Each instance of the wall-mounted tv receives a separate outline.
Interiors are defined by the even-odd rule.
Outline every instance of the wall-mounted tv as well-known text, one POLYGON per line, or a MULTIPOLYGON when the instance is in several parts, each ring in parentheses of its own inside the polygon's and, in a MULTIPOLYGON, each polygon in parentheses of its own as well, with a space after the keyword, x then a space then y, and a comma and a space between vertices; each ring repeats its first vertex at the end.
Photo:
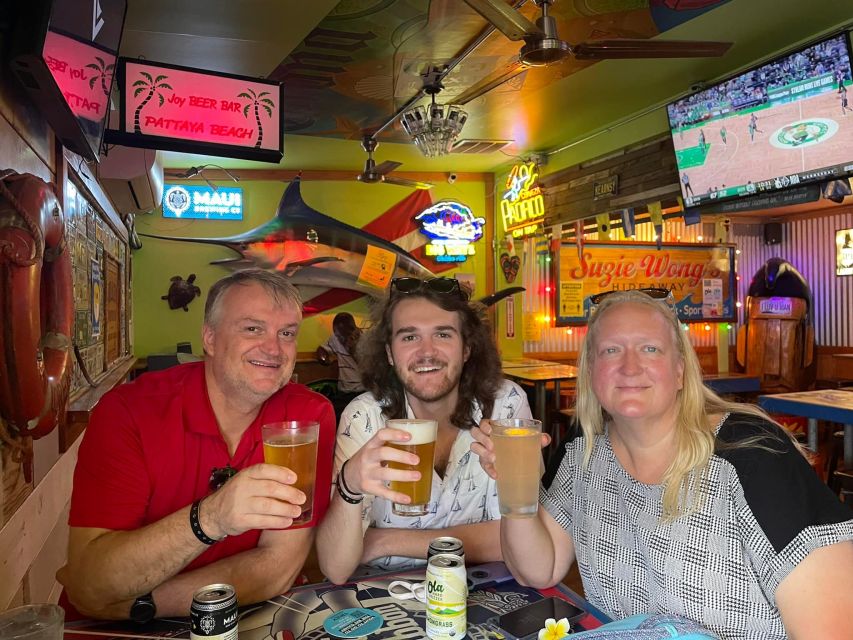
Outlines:
POLYGON ((693 206, 782 189, 795 185, 853 174, 853 110, 847 91, 853 92, 850 47, 846 34, 838 34, 667 105, 667 110, 677 161, 681 190, 686 206, 693 206))
POLYGON ((119 129, 107 129, 106 142, 123 145, 278 163, 283 156, 283 87, 280 82, 150 61, 120 58, 118 64, 120 103, 119 129))
POLYGON ((110 106, 110 97, 115 71, 115 64, 126 12, 127 0, 100 0, 93 2, 81 2, 77 0, 30 0, 15 4, 15 27, 11 39, 11 68, 64 146, 89 160, 98 160, 101 143, 110 106))

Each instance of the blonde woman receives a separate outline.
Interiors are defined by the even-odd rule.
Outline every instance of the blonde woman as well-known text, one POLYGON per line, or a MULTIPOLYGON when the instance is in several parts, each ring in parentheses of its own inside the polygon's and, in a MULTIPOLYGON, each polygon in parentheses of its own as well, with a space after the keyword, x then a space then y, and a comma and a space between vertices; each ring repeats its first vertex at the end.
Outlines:
MULTIPOLYGON (((514 576, 521 582, 541 589, 559 582, 577 559, 587 599, 616 619, 640 613, 666 613, 687 616, 725 638, 853 638, 853 514, 817 477, 793 440, 756 407, 723 400, 704 386, 698 359, 663 290, 600 293, 579 358, 577 415, 584 433, 567 444, 565 456, 549 490, 542 490, 537 518, 501 520, 502 555, 514 576)), ((494 458, 488 423, 475 430, 472 451, 479 455, 485 470, 494 477, 494 458)))

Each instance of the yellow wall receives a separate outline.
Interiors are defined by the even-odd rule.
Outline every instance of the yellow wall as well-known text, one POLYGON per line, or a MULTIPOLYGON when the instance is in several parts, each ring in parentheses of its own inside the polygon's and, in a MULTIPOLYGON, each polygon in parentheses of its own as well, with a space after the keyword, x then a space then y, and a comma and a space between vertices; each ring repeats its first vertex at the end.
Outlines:
MULTIPOLYGON (((211 284, 229 272, 225 267, 209 265, 210 261, 235 256, 231 250, 213 245, 168 241, 141 237, 143 248, 133 254, 133 309, 135 354, 140 358, 152 353, 174 353, 176 342, 191 341, 195 353, 201 353, 201 328, 205 296, 211 284), (188 312, 169 309, 166 301, 160 299, 168 290, 171 276, 179 275, 186 279, 191 272, 197 275, 196 284, 202 289, 202 296, 191 303, 188 312)), ((243 189, 244 221, 175 220, 162 218, 160 211, 136 217, 136 228, 139 233, 189 237, 219 237, 239 234, 259 226, 274 217, 281 196, 288 184, 281 182, 247 182, 239 183, 243 189)), ((362 227, 411 193, 410 189, 389 185, 364 185, 354 181, 304 181, 301 188, 303 198, 310 207, 353 226, 362 227)), ((315 317, 307 318, 300 331, 298 346, 299 351, 313 351, 331 333, 331 318, 339 311, 350 311, 358 320, 365 316, 367 309, 366 299, 362 298, 315 317)), ((474 215, 486 217, 484 182, 457 182, 453 186, 441 181, 432 190, 432 200, 455 199, 471 207, 474 215)), ((477 254, 454 271, 476 275, 476 296, 486 295, 487 287, 485 280, 487 253, 485 241, 477 242, 477 254)))

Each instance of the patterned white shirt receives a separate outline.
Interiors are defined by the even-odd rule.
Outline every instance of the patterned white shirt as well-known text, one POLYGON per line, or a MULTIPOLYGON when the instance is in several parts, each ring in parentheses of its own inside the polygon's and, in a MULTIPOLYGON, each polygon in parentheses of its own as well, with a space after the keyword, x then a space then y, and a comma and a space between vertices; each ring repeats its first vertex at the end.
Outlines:
MULTIPOLYGON (((470 446, 473 441, 470 431, 460 429, 452 447, 443 479, 433 470, 431 497, 428 514, 424 516, 398 516, 392 513, 392 504, 387 499, 366 495, 362 507, 362 523, 365 531, 368 527, 409 529, 438 529, 499 519, 496 484, 483 470, 476 455, 470 452, 470 446)), ((336 474, 343 463, 357 452, 385 423, 381 405, 369 391, 353 400, 343 412, 338 431, 335 459, 336 474)), ((531 413, 525 393, 516 383, 504 380, 496 396, 491 419, 514 418, 531 418, 531 413)), ((372 560, 370 566, 385 569, 397 569, 417 567, 425 564, 426 560, 392 556, 372 560)), ((482 409, 478 404, 472 408, 472 418, 476 424, 482 420, 482 409)), ((407 416, 415 418, 407 402, 407 416)))
POLYGON ((639 483, 626 472, 615 456, 607 435, 597 436, 589 466, 583 466, 584 436, 568 442, 565 456, 549 489, 541 493, 540 502, 572 538, 587 600, 615 619, 643 613, 668 613, 688 617, 726 639, 766 640, 787 638, 774 597, 778 586, 813 549, 853 539, 853 512, 830 491, 777 426, 751 416, 733 414, 725 417, 718 428, 716 451, 708 463, 708 473, 702 485, 705 501, 699 510, 668 522, 661 522, 663 486, 639 483), (729 446, 750 437, 762 437, 761 445, 774 449, 729 446))

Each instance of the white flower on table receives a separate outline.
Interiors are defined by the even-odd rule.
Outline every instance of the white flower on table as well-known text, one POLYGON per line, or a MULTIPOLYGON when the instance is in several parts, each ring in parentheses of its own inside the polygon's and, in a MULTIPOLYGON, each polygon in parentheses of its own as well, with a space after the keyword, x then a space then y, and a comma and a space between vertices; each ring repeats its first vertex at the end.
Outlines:
POLYGON ((566 618, 562 618, 558 621, 552 618, 548 618, 545 622, 545 627, 538 632, 538 640, 560 640, 566 636, 567 636, 570 630, 570 624, 566 618))

